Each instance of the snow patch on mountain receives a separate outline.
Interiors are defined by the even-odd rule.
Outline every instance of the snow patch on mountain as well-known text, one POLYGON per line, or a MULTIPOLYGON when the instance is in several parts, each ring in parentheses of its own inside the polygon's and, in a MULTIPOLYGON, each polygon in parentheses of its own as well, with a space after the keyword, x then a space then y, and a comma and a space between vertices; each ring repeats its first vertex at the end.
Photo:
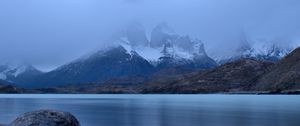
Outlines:
POLYGON ((14 64, 7 64, 2 66, 1 65, 2 69, 0 72, 1 74, 5 75, 9 74, 14 76, 15 77, 16 77, 21 74, 25 72, 27 69, 31 69, 28 65, 18 64, 12 63, 14 64))
POLYGON ((251 56, 263 55, 268 56, 275 56, 279 58, 281 58, 285 56, 289 53, 291 52, 292 48, 293 47, 282 47, 282 45, 279 45, 271 41, 257 41, 259 42, 254 42, 251 49, 251 56))
POLYGON ((27 77, 33 75, 35 75, 41 73, 43 73, 36 69, 32 66, 26 63, 13 61, 14 62, 11 62, 0 64, 0 79, 5 80, 11 82, 13 82, 22 75, 26 74, 27 77))
POLYGON ((160 52, 161 48, 152 48, 148 46, 139 46, 135 48, 135 51, 147 60, 150 61, 155 61, 159 59, 162 55, 161 50, 160 52))
POLYGON ((260 39, 247 39, 246 41, 242 41, 238 47, 237 49, 233 50, 232 55, 231 55, 227 57, 219 57, 215 58, 217 62, 218 62, 221 64, 228 62, 229 62, 242 58, 251 58, 259 60, 272 61, 277 61, 279 60, 288 54, 294 49, 296 48, 296 47, 286 44, 287 45, 283 45, 278 42, 274 40, 260 39))

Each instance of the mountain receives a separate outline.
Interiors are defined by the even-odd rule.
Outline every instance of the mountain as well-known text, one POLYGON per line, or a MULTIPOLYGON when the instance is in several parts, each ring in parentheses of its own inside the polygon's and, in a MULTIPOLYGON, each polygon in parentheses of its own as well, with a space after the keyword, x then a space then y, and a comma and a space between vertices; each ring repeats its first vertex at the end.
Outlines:
POLYGON ((172 67, 180 67, 196 69, 208 69, 217 66, 217 64, 213 59, 208 56, 204 48, 204 45, 200 40, 196 39, 192 39, 188 36, 181 36, 175 33, 176 32, 165 23, 163 23, 158 25, 152 30, 151 37, 150 46, 151 48, 160 49, 161 55, 158 59, 156 63, 157 63, 157 67, 160 69, 172 67))
POLYGON ((230 63, 227 63, 214 69, 202 72, 198 72, 176 77, 176 78, 170 80, 164 81, 152 82, 144 87, 148 87, 143 90, 143 93, 212 93, 221 92, 244 91, 251 91, 255 85, 257 81, 274 63, 269 62, 261 61, 250 59, 241 59, 230 63))
MULTIPOLYGON (((151 33, 151 41, 145 41, 141 44, 134 44, 137 42, 132 41, 128 35, 130 33, 127 33, 127 36, 122 36, 117 39, 118 43, 125 47, 129 51, 134 51, 136 52, 145 59, 158 69, 174 68, 175 67, 179 68, 202 69, 208 69, 217 66, 217 63, 211 58, 207 54, 204 48, 204 44, 200 40, 192 39, 188 36, 181 36, 175 33, 176 32, 165 23, 163 23, 156 26, 151 33)), ((133 28, 134 29, 139 29, 141 36, 147 36, 144 29, 142 33, 139 26, 138 28, 133 28)), ((126 30, 132 32, 133 30, 126 30)), ((146 38, 144 37, 138 37, 141 38, 146 38)), ((128 29, 133 29, 131 27, 128 29)))
POLYGON ((176 32, 165 23, 163 23, 158 25, 152 30, 150 40, 147 40, 145 30, 141 30, 141 25, 133 24, 135 25, 130 25, 129 30, 125 30, 126 32, 117 37, 116 37, 115 41, 117 45, 121 45, 123 47, 129 52, 134 51, 150 63, 156 70, 157 74, 168 73, 167 75, 178 74, 183 73, 188 71, 209 69, 217 66, 217 63, 211 58, 207 54, 205 50, 204 45, 200 40, 190 38, 189 36, 181 36, 175 33, 176 32), (140 33, 134 35, 139 35, 142 37, 136 37, 129 36, 136 32, 140 33), (139 44, 131 38, 139 38, 141 44, 139 44), (127 32, 133 32, 131 33, 125 33, 127 32))
POLYGON ((38 76, 42 74, 42 72, 36 69, 36 68, 29 64, 25 63, 13 62, 14 63, 10 62, 12 63, 7 63, 0 65, 0 79, 13 83, 17 85, 25 85, 30 81, 34 79, 38 76))
POLYGON ((236 50, 235 49, 233 53, 231 56, 224 58, 218 58, 217 62, 218 61, 221 64, 234 61, 243 58, 250 58, 263 61, 267 61, 276 62, 278 61, 291 52, 294 48, 294 47, 287 45, 283 45, 278 42, 279 41, 261 39, 255 40, 246 39, 242 39, 240 44, 236 50))
MULTIPOLYGON (((251 59, 242 59, 226 64, 210 70, 193 72, 184 74, 180 74, 171 76, 158 76, 154 75, 146 76, 134 76, 115 79, 109 80, 99 83, 86 83, 78 85, 71 85, 60 87, 40 90, 42 91, 51 92, 62 92, 67 93, 69 92, 74 93, 78 92, 83 93, 146 93, 169 93, 173 94, 184 93, 205 93, 240 92, 256 92, 255 88, 258 81, 263 75, 267 73, 270 68, 275 64, 271 62, 261 61, 251 59)), ((269 91, 268 89, 263 91, 269 91)))
POLYGON ((61 85, 72 84, 76 84, 86 82, 96 82, 104 80, 126 76, 143 75, 147 75, 153 72, 154 70, 153 66, 135 52, 133 51, 129 52, 121 46, 117 46, 115 47, 110 47, 104 50, 101 50, 87 57, 79 59, 71 63, 65 65, 55 70, 45 74, 41 77, 38 82, 34 82, 37 84, 44 84, 42 85, 32 85, 39 87, 49 87, 61 85))
POLYGON ((277 63, 272 62, 246 58, 227 63, 212 69, 201 71, 196 71, 187 73, 168 76, 160 76, 156 74, 150 74, 146 76, 134 75, 136 76, 125 76, 117 78, 114 78, 98 82, 84 83, 77 85, 68 85, 59 87, 38 89, 34 92, 59 93, 176 93, 174 94, 183 93, 255 93, 255 94, 259 93, 268 94, 272 93, 295 94, 299 94, 300 90, 300 48, 298 48, 277 63))
POLYGON ((253 58, 247 59, 244 58, 227 63, 224 64, 214 69, 206 71, 193 73, 176 77, 172 79, 166 79, 162 81, 152 82, 148 83, 148 85, 146 81, 147 88, 144 88, 143 93, 205 93, 228 92, 242 92, 246 91, 251 92, 265 92, 274 93, 295 94, 299 94, 300 84, 300 48, 297 48, 286 56, 277 62, 272 62, 253 58))
POLYGON ((259 90, 285 90, 296 89, 300 89, 300 48, 298 48, 296 49, 284 58, 282 60, 275 64, 275 66, 270 69, 259 81, 256 87, 259 90))
POLYGON ((110 41, 113 45, 81 58, 47 73, 41 76, 31 85, 26 85, 33 87, 50 87, 70 84, 74 84, 94 82, 98 82, 125 77, 138 76, 163 75, 162 73, 167 72, 166 75, 179 74, 188 71, 202 70, 212 68, 218 64, 206 54, 203 43, 199 40, 191 38, 187 36, 180 36, 174 33, 171 33, 171 28, 165 24, 161 24, 154 28, 152 32, 150 41, 147 39, 145 30, 141 24, 133 23, 126 29, 114 35, 110 41))
POLYGON ((110 80, 99 83, 86 83, 79 85, 71 85, 63 87, 45 89, 41 89, 40 92, 73 93, 141 93, 145 94, 150 93, 169 93, 173 94, 192 93, 243 93, 268 94, 272 93, 291 94, 299 94, 300 90, 300 47, 277 63, 252 59, 242 59, 227 63, 213 69, 202 71, 193 72, 185 74, 181 74, 165 77, 167 76, 134 76, 115 79, 110 80))

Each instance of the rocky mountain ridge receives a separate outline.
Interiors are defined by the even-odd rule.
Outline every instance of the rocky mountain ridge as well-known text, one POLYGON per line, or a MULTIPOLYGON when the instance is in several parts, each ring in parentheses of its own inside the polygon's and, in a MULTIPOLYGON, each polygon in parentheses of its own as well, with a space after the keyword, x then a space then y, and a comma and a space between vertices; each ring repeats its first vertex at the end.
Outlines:
MULTIPOLYGON (((298 66, 299 68, 299 59, 300 49, 298 48, 281 60, 275 63, 253 59, 242 59, 229 63, 227 63, 213 69, 202 71, 191 72, 189 73, 170 76, 157 76, 153 75, 147 76, 136 76, 124 77, 116 79, 112 79, 94 83, 83 83, 79 85, 69 85, 51 88, 43 88, 26 91, 24 92, 39 93, 141 93, 146 94, 151 93, 155 94, 160 93, 176 94, 189 93, 234 93, 269 94, 300 94, 300 76, 298 66)), ((3 88, 6 89, 13 89, 11 88, 3 88)))
POLYGON ((151 40, 147 40, 145 30, 138 24, 133 24, 123 32, 115 36, 111 40, 113 45, 89 55, 74 61, 42 75, 35 81, 33 81, 30 87, 50 87, 62 85, 104 81, 116 78, 130 76, 148 76, 152 74, 160 73, 160 71, 174 72, 168 74, 176 74, 176 73, 194 70, 203 70, 213 68, 218 64, 206 54, 203 43, 199 40, 193 39, 187 36, 185 38, 174 33, 166 32, 165 28, 171 30, 166 24, 160 24, 153 30, 151 40))
POLYGON ((162 78, 172 76, 181 75, 192 72, 203 71, 216 68, 217 69, 223 66, 222 64, 235 63, 242 59, 246 59, 264 62, 267 61, 275 62, 279 60, 290 52, 290 48, 284 48, 270 41, 261 41, 250 44, 249 40, 243 39, 240 47, 236 50, 236 54, 229 57, 218 59, 218 63, 207 54, 204 44, 201 40, 195 39, 188 36, 182 36, 177 33, 165 23, 159 24, 152 30, 150 38, 148 40, 145 30, 141 24, 137 23, 132 23, 129 27, 114 35, 109 42, 114 44, 112 45, 80 58, 70 63, 64 65, 52 71, 45 73, 40 72, 32 66, 27 64, 17 65, 10 64, 6 65, 0 65, 0 79, 8 81, 15 85, 23 87, 51 87, 84 83, 94 83, 103 82, 114 79, 117 80, 120 78, 133 77, 140 76, 144 78, 151 78, 149 77, 162 78))
POLYGON ((22 85, 26 85, 27 83, 28 82, 34 79, 38 76, 44 73, 40 71, 31 65, 26 63, 14 62, 13 63, 9 63, 1 64, 0 67, 0 79, 7 81, 11 83, 22 85))
POLYGON ((244 58, 250 58, 262 61, 267 61, 276 62, 278 61, 290 53, 294 49, 297 47, 290 45, 286 44, 286 45, 279 44, 277 41, 271 40, 260 39, 258 40, 244 39, 239 42, 241 42, 237 49, 235 50, 234 51, 232 55, 228 57, 220 57, 216 59, 218 63, 222 64, 238 60, 244 58))

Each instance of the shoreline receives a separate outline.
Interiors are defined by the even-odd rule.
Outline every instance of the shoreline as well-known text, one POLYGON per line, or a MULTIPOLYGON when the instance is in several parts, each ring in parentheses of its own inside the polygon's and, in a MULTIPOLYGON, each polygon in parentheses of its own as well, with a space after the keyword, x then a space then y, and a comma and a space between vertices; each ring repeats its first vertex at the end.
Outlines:
POLYGON ((0 95, 300 95, 300 90, 294 90, 292 91, 283 91, 279 92, 267 91, 249 91, 231 92, 225 92, 207 93, 84 93, 80 92, 76 93, 0 93, 0 95))

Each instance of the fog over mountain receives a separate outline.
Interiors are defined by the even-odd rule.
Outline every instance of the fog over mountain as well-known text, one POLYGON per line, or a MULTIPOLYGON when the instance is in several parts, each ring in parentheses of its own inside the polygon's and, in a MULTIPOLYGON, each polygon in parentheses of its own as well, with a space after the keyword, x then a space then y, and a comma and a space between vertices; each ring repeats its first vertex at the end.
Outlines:
POLYGON ((156 25, 165 22, 180 35, 189 35, 190 37, 199 39, 204 45, 209 56, 216 59, 223 57, 230 57, 235 54, 238 49, 246 43, 253 48, 256 47, 253 51, 260 51, 258 45, 270 44, 271 43, 282 48, 291 48, 300 44, 300 7, 300 0, 196 0, 92 0, 0 0, 0 63, 13 60, 19 60, 30 64, 44 71, 48 71, 93 51, 111 44, 110 37, 123 29, 133 22, 139 22, 146 30, 146 37, 150 40, 151 36, 151 32, 156 25))

